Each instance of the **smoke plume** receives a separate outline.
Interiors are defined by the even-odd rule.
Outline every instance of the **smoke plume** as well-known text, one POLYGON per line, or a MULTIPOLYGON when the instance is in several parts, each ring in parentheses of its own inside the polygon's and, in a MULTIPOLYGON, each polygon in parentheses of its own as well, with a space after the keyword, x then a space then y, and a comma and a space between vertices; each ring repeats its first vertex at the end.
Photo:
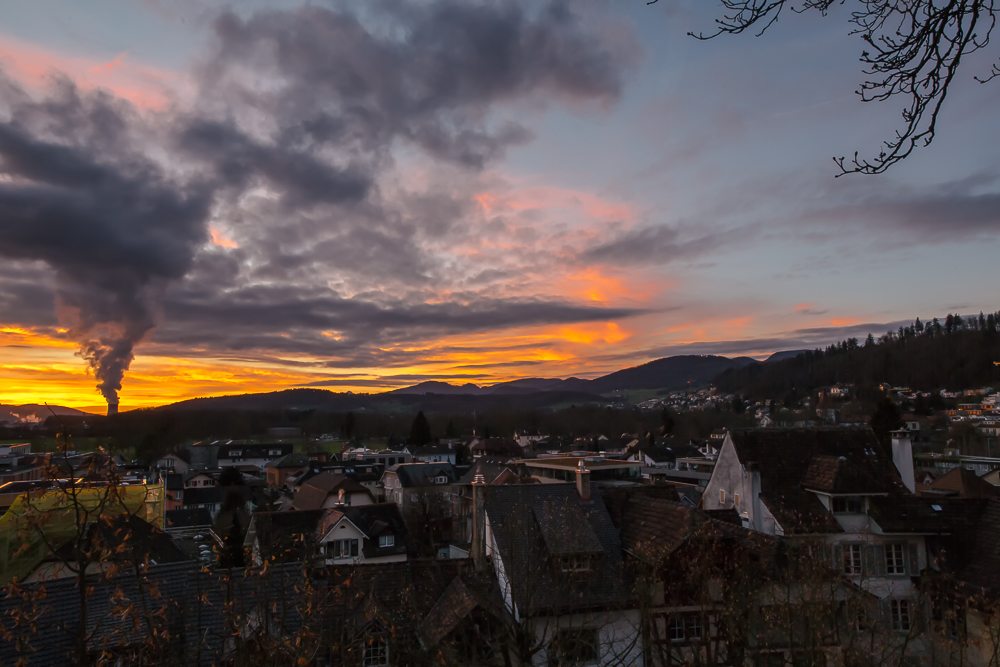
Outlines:
POLYGON ((206 223, 212 195, 208 185, 191 185, 171 176, 167 169, 150 158, 156 136, 154 129, 128 103, 101 92, 83 92, 67 79, 56 79, 48 95, 36 100, 0 72, 0 97, 7 107, 0 111, 0 254, 12 259, 43 261, 55 270, 57 315, 80 346, 79 355, 89 363, 98 382, 97 388, 109 403, 117 403, 123 375, 133 359, 133 349, 155 326, 165 286, 188 272, 197 247, 206 241, 206 223))

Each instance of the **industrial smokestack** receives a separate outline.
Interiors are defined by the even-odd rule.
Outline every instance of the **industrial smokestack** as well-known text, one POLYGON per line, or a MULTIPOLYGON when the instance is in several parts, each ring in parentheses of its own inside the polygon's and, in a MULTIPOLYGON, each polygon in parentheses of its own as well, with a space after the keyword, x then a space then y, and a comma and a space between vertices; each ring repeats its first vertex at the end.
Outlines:
POLYGON ((117 402, 113 403, 108 403, 107 415, 109 417, 117 414, 118 412, 119 405, 117 402))

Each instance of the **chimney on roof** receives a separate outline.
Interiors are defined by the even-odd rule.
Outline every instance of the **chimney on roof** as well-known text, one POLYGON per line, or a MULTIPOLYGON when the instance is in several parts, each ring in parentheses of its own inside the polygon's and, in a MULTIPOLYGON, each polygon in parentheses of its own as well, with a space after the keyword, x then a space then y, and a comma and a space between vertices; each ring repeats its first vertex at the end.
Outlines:
POLYGON ((591 488, 590 471, 586 469, 584 460, 580 459, 576 472, 576 487, 582 501, 589 501, 591 496, 591 488))
POLYGON ((904 484, 911 493, 915 493, 915 483, 914 464, 912 450, 912 445, 909 432, 905 430, 891 431, 891 445, 893 461, 901 477, 904 484))
POLYGON ((484 476, 476 473, 472 485, 472 499, 473 503, 472 514, 472 529, 471 550, 476 570, 481 572, 485 570, 486 562, 485 523, 485 513, 483 503, 483 490, 486 485, 484 476))

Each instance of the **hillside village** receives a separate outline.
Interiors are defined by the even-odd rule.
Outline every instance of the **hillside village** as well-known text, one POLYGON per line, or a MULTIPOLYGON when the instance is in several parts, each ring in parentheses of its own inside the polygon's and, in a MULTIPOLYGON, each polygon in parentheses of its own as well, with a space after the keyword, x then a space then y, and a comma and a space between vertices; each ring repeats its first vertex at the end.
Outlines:
POLYGON ((446 437, 381 449, 346 442, 334 453, 318 439, 311 445, 229 439, 198 441, 145 464, 98 452, 77 453, 66 440, 59 451, 36 455, 25 442, 0 449, 3 545, 0 571, 10 594, 0 603, 0 663, 117 662, 124 663, 416 665, 420 664, 651 665, 713 662, 719 664, 926 664, 948 659, 993 665, 1000 656, 997 605, 1000 600, 1000 458, 964 453, 951 437, 942 451, 924 451, 928 442, 970 427, 979 435, 995 435, 999 396, 991 388, 939 394, 944 409, 916 416, 909 408, 932 397, 900 387, 884 388, 898 415, 884 440, 877 425, 848 421, 852 387, 838 384, 820 393, 818 403, 780 412, 769 401, 733 405, 742 398, 706 390, 673 394, 638 406, 653 411, 738 409, 757 426, 715 430, 702 439, 659 433, 559 437, 524 428, 503 437, 446 437))

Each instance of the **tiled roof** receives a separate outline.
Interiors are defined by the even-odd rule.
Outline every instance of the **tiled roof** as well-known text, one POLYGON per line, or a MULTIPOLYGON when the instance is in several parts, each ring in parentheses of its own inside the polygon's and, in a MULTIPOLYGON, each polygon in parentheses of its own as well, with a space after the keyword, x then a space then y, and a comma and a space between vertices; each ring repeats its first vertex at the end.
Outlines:
POLYGON ((340 510, 350 521, 367 535, 369 540, 365 541, 362 554, 367 558, 381 557, 395 555, 405 555, 413 550, 408 530, 396 503, 389 502, 369 505, 344 507, 340 510), (383 535, 393 535, 394 543, 393 547, 379 547, 379 537, 383 535))
POLYGON ((484 507, 517 605, 521 613, 535 613, 550 609, 571 607, 577 609, 596 608, 625 603, 630 599, 631 585, 623 566, 620 538, 600 496, 595 494, 588 503, 580 501, 574 484, 553 485, 505 485, 484 487, 484 507), (566 548, 558 546, 555 540, 559 535, 568 535, 574 530, 586 535, 579 544, 573 543, 570 550, 601 548, 599 557, 591 559, 591 571, 579 574, 563 572, 554 556, 566 554, 566 548), (572 521, 572 525, 560 525, 559 521, 572 521), (549 550, 550 545, 558 551, 555 555, 549 550), (548 508, 564 508, 549 513, 548 508))
POLYGON ((433 463, 410 463, 398 464, 390 469, 396 473, 399 480, 404 488, 434 485, 437 477, 441 476, 446 477, 449 483, 454 483, 457 479, 454 469, 449 462, 433 463))
MULTIPOLYGON (((108 580, 95 578, 89 590, 87 630, 94 635, 88 647, 93 651, 137 643, 149 635, 146 618, 136 610, 142 609, 141 600, 148 606, 150 617, 163 625, 157 629, 171 639, 165 648, 179 664, 200 665, 226 664, 232 657, 227 652, 232 631, 227 628, 225 613, 230 610, 235 616, 246 618, 249 613, 266 609, 282 621, 287 632, 295 632, 302 625, 290 595, 298 580, 298 565, 291 565, 278 576, 277 567, 266 577, 244 577, 241 571, 234 571, 234 584, 230 586, 223 582, 226 572, 205 570, 196 562, 150 565, 142 575, 143 589, 137 587, 135 572, 128 570, 108 580), (233 593, 229 601, 225 598, 227 589, 233 593)), ((13 628, 13 640, 0 636, 0 664, 15 664, 21 659, 28 665, 52 665, 75 664, 74 640, 80 621, 79 589, 73 577, 27 586, 27 590, 44 590, 44 597, 34 609, 41 614, 36 623, 13 628)), ((0 601, 0 617, 9 628, 16 614, 31 609, 20 598, 4 596, 0 601)))
POLYGON ((461 578, 456 576, 451 582, 425 618, 420 629, 420 635, 426 645, 435 646, 478 606, 478 602, 463 582, 461 578))
POLYGON ((985 498, 1000 497, 1000 487, 995 486, 976 475, 974 471, 962 467, 958 467, 949 471, 923 489, 923 493, 931 496, 935 492, 942 492, 955 495, 964 498, 985 498))
POLYGON ((346 494, 359 493, 364 493, 373 501, 375 500, 370 491, 359 483, 345 476, 328 472, 323 472, 302 483, 295 495, 293 506, 301 510, 321 508, 331 494, 336 495, 342 488, 346 494))
POLYGON ((637 496, 630 499, 626 506, 620 539, 624 549, 640 558, 658 560, 664 558, 675 550, 688 539, 695 536, 706 539, 742 538, 750 535, 748 531, 729 522, 715 519, 705 512, 678 502, 662 499, 637 496))

